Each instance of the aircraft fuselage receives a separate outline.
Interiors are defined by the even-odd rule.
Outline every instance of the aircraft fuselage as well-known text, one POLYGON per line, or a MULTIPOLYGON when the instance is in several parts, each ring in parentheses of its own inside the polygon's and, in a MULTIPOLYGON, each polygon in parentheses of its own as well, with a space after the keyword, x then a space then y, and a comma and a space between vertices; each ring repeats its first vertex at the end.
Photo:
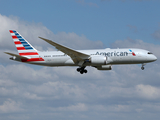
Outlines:
MULTIPOLYGON (((91 56, 105 56, 107 59, 108 63, 104 64, 105 65, 109 64, 113 65, 120 64, 139 64, 151 62, 155 61, 157 59, 155 55, 152 54, 151 55, 149 51, 141 49, 108 49, 109 48, 105 49, 89 50, 77 50, 77 51, 88 54, 91 56), (128 51, 131 50, 135 52, 128 51)), ((39 53, 39 57, 40 61, 24 61, 20 59, 16 59, 14 60, 25 62, 32 64, 34 64, 46 66, 78 66, 78 62, 76 65, 74 62, 71 58, 71 57, 64 53, 60 51, 48 51, 46 52, 37 52, 39 53), (41 60, 42 59, 44 60, 41 60)), ((95 64, 88 62, 87 62, 83 65, 88 66, 92 66, 95 64)))

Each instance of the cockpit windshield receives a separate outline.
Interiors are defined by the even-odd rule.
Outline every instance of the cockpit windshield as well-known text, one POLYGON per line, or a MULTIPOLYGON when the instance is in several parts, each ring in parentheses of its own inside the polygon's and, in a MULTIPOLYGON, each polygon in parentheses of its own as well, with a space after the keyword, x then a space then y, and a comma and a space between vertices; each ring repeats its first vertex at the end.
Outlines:
POLYGON ((154 54, 152 52, 148 52, 148 54, 154 54))

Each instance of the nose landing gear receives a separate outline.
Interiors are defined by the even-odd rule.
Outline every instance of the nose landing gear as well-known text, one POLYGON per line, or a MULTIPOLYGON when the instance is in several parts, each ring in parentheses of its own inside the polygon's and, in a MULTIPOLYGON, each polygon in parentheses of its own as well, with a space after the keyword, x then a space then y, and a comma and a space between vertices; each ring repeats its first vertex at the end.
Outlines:
POLYGON ((144 70, 144 66, 147 64, 143 63, 141 69, 144 70))
POLYGON ((141 69, 144 70, 144 67, 142 65, 141 69))
POLYGON ((77 68, 77 71, 81 73, 81 74, 86 73, 87 73, 87 69, 86 71, 85 67, 80 67, 82 68, 77 68))

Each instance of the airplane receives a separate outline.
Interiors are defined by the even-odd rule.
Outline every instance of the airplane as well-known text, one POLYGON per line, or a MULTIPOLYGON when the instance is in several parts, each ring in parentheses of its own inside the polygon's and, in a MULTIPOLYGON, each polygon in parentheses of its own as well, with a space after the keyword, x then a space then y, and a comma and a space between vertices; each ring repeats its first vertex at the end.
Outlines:
POLYGON ((16 31, 14 30, 9 30, 15 45, 18 51, 19 55, 13 53, 7 52, 3 52, 5 53, 12 56, 10 59, 13 60, 25 63, 33 64, 38 65, 55 67, 62 66, 78 66, 77 71, 81 73, 81 74, 86 73, 87 73, 87 70, 85 69, 87 66, 91 66, 97 68, 97 70, 110 70, 112 69, 112 65, 127 64, 142 64, 141 69, 144 70, 144 65, 146 65, 146 63, 152 62, 157 60, 157 57, 151 52, 147 50, 133 48, 113 49, 108 48, 104 49, 84 50, 75 50, 73 49, 57 43, 45 38, 39 37, 41 39, 45 41, 53 46, 60 51, 52 51, 42 52, 37 50, 23 37, 16 31))

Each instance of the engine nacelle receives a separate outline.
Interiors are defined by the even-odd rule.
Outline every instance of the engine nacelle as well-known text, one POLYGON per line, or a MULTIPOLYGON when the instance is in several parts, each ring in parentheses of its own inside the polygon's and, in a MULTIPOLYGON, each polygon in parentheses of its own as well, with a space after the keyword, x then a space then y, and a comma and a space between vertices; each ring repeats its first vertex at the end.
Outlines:
POLYGON ((104 65, 100 66, 95 67, 99 70, 111 70, 112 68, 112 66, 110 65, 104 65))
POLYGON ((107 61, 107 57, 99 55, 93 55, 95 56, 91 56, 89 59, 89 61, 92 63, 90 64, 97 65, 106 65, 107 61))

